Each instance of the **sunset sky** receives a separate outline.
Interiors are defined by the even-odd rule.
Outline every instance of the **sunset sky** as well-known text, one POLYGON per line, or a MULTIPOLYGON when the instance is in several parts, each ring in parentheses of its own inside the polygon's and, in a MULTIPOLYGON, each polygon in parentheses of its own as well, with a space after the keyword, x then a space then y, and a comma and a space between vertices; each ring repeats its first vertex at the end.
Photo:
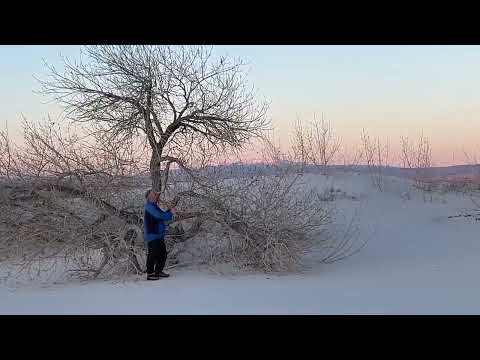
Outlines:
MULTIPOLYGON (((285 147, 296 118, 306 122, 323 113, 325 118, 331 121, 337 133, 350 150, 360 146, 360 134, 363 127, 372 135, 390 140, 392 154, 398 152, 400 136, 417 137, 421 131, 431 140, 434 166, 465 163, 464 151, 480 156, 480 46, 417 46, 215 46, 215 53, 240 57, 249 63, 250 71, 248 79, 271 104, 268 116, 276 128, 276 136, 285 147)), ((43 119, 49 113, 54 116, 60 114, 60 108, 54 104, 45 104, 46 98, 33 92, 40 88, 33 76, 45 77, 46 73, 42 59, 53 65, 60 65, 60 54, 74 58, 78 57, 80 46, 0 46, 0 124, 2 128, 8 123, 9 132, 18 138, 21 113, 30 119, 43 119)))

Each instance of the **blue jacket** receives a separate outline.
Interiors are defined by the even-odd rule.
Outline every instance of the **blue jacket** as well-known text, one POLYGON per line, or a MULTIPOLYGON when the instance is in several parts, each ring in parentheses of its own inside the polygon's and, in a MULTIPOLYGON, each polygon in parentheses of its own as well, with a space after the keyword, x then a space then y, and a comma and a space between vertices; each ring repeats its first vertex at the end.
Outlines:
POLYGON ((169 211, 166 212, 160 209, 155 203, 147 201, 144 208, 144 240, 147 242, 159 239, 163 240, 165 234, 166 228, 164 221, 172 220, 173 214, 169 211))

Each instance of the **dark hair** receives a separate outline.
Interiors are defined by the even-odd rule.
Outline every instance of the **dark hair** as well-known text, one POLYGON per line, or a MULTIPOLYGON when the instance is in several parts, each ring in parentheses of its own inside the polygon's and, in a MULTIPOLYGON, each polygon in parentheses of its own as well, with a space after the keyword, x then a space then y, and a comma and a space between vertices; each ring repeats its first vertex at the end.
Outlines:
POLYGON ((146 191, 145 195, 145 199, 147 199, 149 195, 152 190, 150 189, 146 191))

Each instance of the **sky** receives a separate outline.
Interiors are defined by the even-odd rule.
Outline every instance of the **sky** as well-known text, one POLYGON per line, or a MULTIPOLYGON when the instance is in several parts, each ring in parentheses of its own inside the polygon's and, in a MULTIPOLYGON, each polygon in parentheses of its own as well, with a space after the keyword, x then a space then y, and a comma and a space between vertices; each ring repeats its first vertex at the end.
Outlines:
MULTIPOLYGON (((402 46, 366 46, 362 45, 352 46, 214 46, 214 54, 240 57, 249 64, 248 81, 258 89, 259 95, 270 103, 268 115, 274 125, 276 139, 286 149, 293 126, 297 119, 306 123, 322 115, 329 120, 348 152, 359 148, 362 129, 390 144, 393 161, 399 161, 400 137, 405 135, 414 140, 422 132, 430 139, 434 165, 440 166, 466 163, 465 150, 471 157, 480 156, 480 46, 426 46, 422 45, 402 46)), ((41 120, 49 114, 55 117, 62 109, 37 92, 40 86, 33 76, 43 78, 47 73, 43 60, 50 64, 60 66, 61 55, 71 58, 78 58, 80 46, 10 46, 0 45, 0 124, 2 128, 7 124, 10 133, 17 137, 20 133, 19 126, 22 114, 29 119, 41 120)))

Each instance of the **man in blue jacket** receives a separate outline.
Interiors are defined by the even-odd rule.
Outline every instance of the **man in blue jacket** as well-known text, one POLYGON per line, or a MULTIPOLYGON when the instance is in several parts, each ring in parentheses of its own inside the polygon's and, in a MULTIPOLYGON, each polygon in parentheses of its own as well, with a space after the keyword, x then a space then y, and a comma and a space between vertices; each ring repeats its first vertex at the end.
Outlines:
POLYGON ((164 273, 163 270, 167 257, 167 253, 164 238, 166 230, 165 220, 166 221, 172 220, 173 216, 176 212, 175 208, 164 211, 158 207, 157 203, 159 199, 160 194, 152 190, 148 190, 146 194, 146 201, 144 209, 144 238, 147 244, 147 280, 158 280, 162 277, 169 277, 169 274, 164 273))

